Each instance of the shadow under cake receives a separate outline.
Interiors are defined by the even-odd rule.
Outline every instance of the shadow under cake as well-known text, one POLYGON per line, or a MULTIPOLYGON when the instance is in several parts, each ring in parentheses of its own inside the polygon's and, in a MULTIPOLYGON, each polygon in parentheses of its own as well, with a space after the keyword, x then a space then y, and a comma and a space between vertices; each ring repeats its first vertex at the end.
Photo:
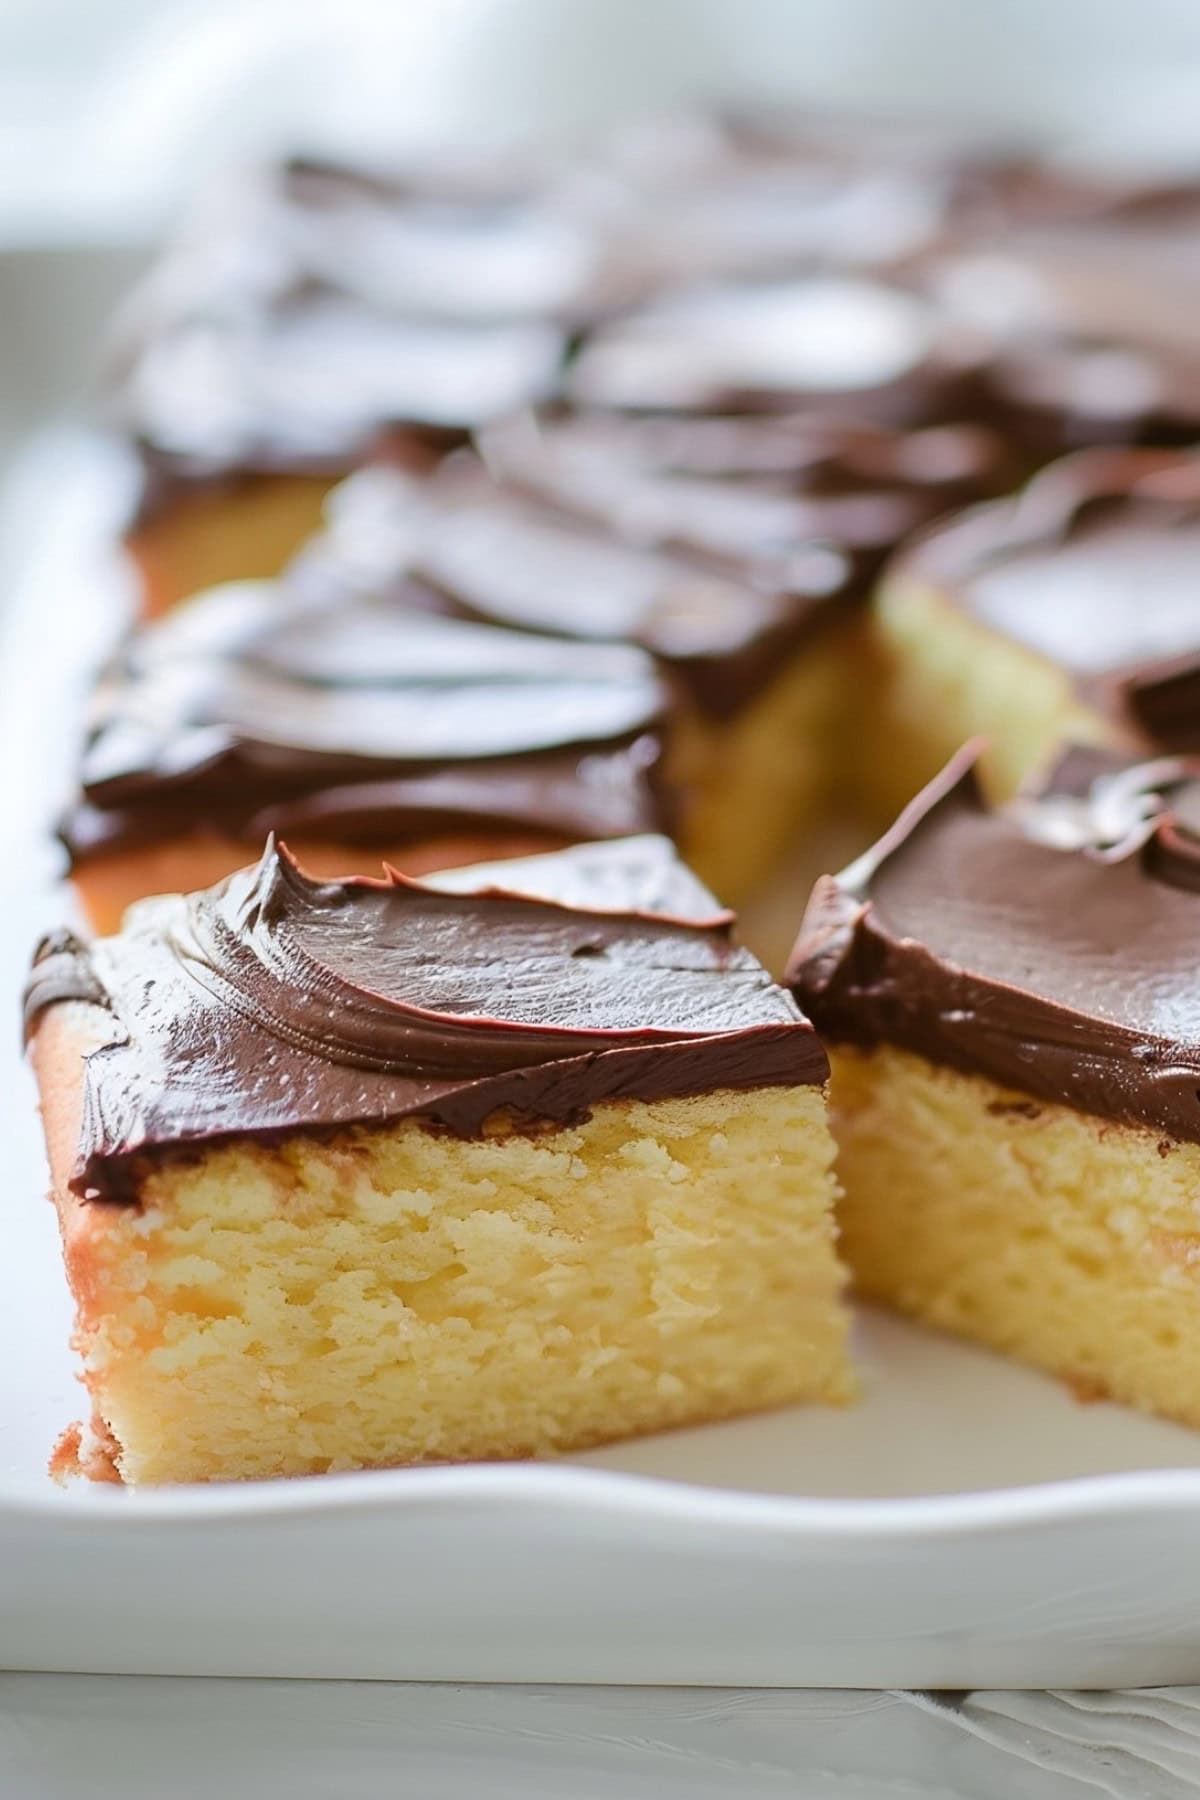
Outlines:
POLYGON ((229 584, 132 633, 93 694, 76 795, 60 821, 73 884, 95 929, 114 931, 127 905, 149 894, 203 888, 258 856, 268 832, 282 835, 311 874, 376 874, 383 860, 409 873, 659 828, 671 815, 658 767, 669 733, 669 697, 648 654, 630 645, 589 647, 440 616, 394 594, 300 598, 284 583, 229 584))
POLYGON ((1105 1396, 1200 1426, 1200 987, 1195 946, 1200 925, 1200 762, 1172 758, 1143 765, 1074 750, 1035 798, 996 812, 981 800, 973 751, 967 749, 911 806, 888 835, 840 877, 817 884, 787 975, 831 1053, 833 1122, 839 1149, 841 1247, 860 1291, 927 1322, 1057 1373, 1090 1397, 1105 1396))
POLYGON ((138 1483, 241 1479, 422 1462, 545 1454, 801 1400, 844 1401, 852 1390, 833 1221, 833 1145, 825 1118, 826 1055, 793 1001, 731 937, 731 921, 661 840, 641 838, 466 873, 444 886, 393 880, 312 883, 278 850, 209 892, 144 902, 118 936, 86 945, 64 932, 41 946, 26 1010, 93 1424, 66 1437, 57 1464, 138 1483))
POLYGON ((380 466, 352 477, 330 503, 330 528, 296 564, 296 583, 330 587, 413 582, 437 605, 458 616, 595 643, 632 641, 653 655, 679 699, 676 736, 682 746, 667 774, 686 766, 676 824, 685 857, 725 898, 740 900, 753 891, 834 801, 856 805, 858 724, 874 675, 862 625, 863 603, 883 559, 898 540, 954 502, 994 490, 1005 480, 1004 452, 985 432, 956 427, 901 434, 810 417, 623 420, 576 416, 515 421, 481 435, 480 456, 457 455, 427 481, 411 481, 380 466))
POLYGON ((899 808, 971 737, 988 739, 979 767, 987 790, 1004 799, 1067 741, 1104 744, 1139 752, 1200 749, 1200 606, 1195 579, 1200 560, 1200 461, 1193 453, 1134 449, 1082 452, 1047 468, 1017 497, 981 506, 934 528, 899 553, 880 582, 871 629, 883 669, 882 740, 875 771, 879 807, 899 808))

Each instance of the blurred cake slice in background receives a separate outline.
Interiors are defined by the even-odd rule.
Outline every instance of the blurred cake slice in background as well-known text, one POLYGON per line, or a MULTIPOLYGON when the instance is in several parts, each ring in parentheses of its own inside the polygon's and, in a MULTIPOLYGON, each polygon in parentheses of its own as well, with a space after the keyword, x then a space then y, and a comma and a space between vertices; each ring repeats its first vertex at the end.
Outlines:
POLYGON ((411 478, 381 463, 343 483, 329 503, 329 530, 308 545, 291 573, 297 589, 405 591, 462 618, 600 644, 631 641, 654 656, 677 701, 672 751, 664 770, 676 793, 676 824, 684 855, 722 897, 741 902, 835 804, 857 805, 856 764, 873 683, 872 653, 864 628, 864 604, 881 561, 898 540, 954 502, 997 490, 1008 468, 1002 448, 983 431, 954 427, 903 435, 814 417, 642 419, 569 415, 516 419, 480 435, 480 453, 453 455, 428 479, 411 478))
POLYGON ((886 694, 880 705, 883 739, 875 768, 876 810, 905 803, 970 736, 986 737, 979 770, 990 793, 1007 798, 1067 740, 1113 746, 1133 753, 1200 749, 1200 460, 1191 452, 1131 449, 1086 451, 1049 466, 1017 496, 974 509, 931 529, 896 557, 879 586, 873 630, 884 667, 886 694))
POLYGON ((570 326, 599 300, 601 241, 565 196, 562 176, 499 159, 493 164, 447 157, 408 171, 349 167, 296 158, 215 187, 123 310, 110 355, 110 419, 136 446, 142 469, 141 494, 126 540, 143 577, 146 611, 158 613, 187 595, 228 579, 275 575, 317 523, 323 492, 382 438, 413 467, 424 466, 475 428, 552 393, 570 326))
POLYGON ((226 584, 130 635, 94 689, 76 789, 59 822, 74 885, 95 928, 115 930, 126 906, 145 895, 204 887, 258 856, 268 832, 283 833, 307 870, 328 875, 375 872, 383 859, 409 872, 657 829, 672 816, 660 764, 671 729, 669 696, 648 654, 628 643, 591 647, 442 616, 403 592, 296 596, 286 582, 226 584))

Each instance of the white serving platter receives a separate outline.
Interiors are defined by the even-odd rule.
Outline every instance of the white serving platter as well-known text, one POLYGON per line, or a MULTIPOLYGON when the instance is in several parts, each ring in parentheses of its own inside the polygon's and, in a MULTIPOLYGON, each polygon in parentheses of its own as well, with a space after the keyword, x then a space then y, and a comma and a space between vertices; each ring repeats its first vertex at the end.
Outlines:
POLYGON ((6 1171, 0 1281, 0 1668, 105 1672, 389 1678, 420 1680, 969 1688, 1126 1686, 1200 1681, 1200 1435, 1107 1405, 1084 1405, 1052 1381, 881 1316, 863 1315, 856 1334, 865 1398, 850 1411, 799 1410, 649 1439, 547 1464, 459 1467, 139 1493, 50 1483, 45 1464, 57 1432, 82 1410, 66 1342, 70 1323, 29 1078, 17 1057, 16 997, 32 937, 62 909, 44 827, 71 760, 84 676, 119 619, 120 584, 105 546, 123 477, 109 456, 85 439, 59 434, 34 446, 11 478, 0 517, 0 751, 9 859, 0 871, 0 986, 11 1008, 2 1094, 6 1171))

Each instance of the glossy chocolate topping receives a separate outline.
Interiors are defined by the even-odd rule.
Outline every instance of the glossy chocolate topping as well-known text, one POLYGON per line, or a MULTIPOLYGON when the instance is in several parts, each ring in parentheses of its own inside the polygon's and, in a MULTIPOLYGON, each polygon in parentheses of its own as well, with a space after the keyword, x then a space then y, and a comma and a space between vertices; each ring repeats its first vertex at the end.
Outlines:
POLYGON ((502 1109, 522 1124, 579 1122, 600 1100, 652 1099, 722 1090, 824 1082, 825 1052, 788 994, 731 937, 731 919, 685 873, 676 881, 664 867, 669 847, 625 842, 601 857, 593 850, 536 860, 531 895, 522 891, 519 864, 503 871, 514 889, 463 893, 393 877, 320 884, 306 879, 285 853, 269 845, 260 863, 202 894, 148 901, 133 910, 121 935, 86 946, 66 933, 45 940, 37 954, 26 1002, 31 1031, 47 1008, 74 998, 108 1008, 112 1039, 86 1058, 81 1138, 73 1188, 84 1196, 133 1200, 147 1156, 203 1143, 418 1118, 463 1137, 477 1136, 502 1109), (554 899, 553 860, 562 861, 566 903, 554 899), (664 898, 679 898, 682 917, 650 912, 664 898))
POLYGON ((1037 457, 1099 442, 1169 444, 1191 441, 1200 429, 1200 350, 1194 325, 1200 300, 1200 186, 1116 194, 1091 216, 993 233, 934 262, 930 290, 951 317, 990 341, 980 377, 996 422, 1037 457))
POLYGON ((359 472, 338 490, 329 506, 330 529, 303 557, 298 579, 374 587, 413 577, 459 616, 598 642, 632 640, 654 654, 686 684, 703 710, 717 717, 735 712, 777 674, 780 657, 864 595, 885 554, 899 538, 959 497, 976 496, 998 478, 1004 459, 987 434, 960 427, 901 436, 817 420, 537 420, 529 416, 482 436, 482 457, 456 455, 429 481, 415 481, 383 465, 359 472))
POLYGON ((1016 498, 980 507, 917 541, 894 566, 896 583, 934 587, 981 624, 1028 647, 1071 674, 1082 698, 1152 744, 1186 751, 1200 748, 1200 457, 1178 451, 1085 451, 1046 469, 1016 498))
POLYGON ((494 166, 442 154, 437 163, 404 169, 347 165, 305 157, 292 158, 281 167, 272 187, 271 212, 290 259, 293 282, 319 280, 380 312, 481 321, 542 318, 574 320, 591 312, 608 286, 611 254, 605 235, 568 159, 541 169, 504 157, 494 166))
POLYGON ((474 324, 380 316, 321 290, 306 290, 280 303, 266 323, 254 323, 237 314, 182 318, 147 343, 129 371, 117 407, 118 420, 141 444, 149 472, 143 516, 170 496, 173 483, 211 481, 232 472, 298 470, 334 473, 350 468, 386 433, 434 452, 463 439, 470 430, 551 393, 565 342, 557 328, 541 322, 474 324))
POLYGON ((1088 780, 1076 759, 1040 794, 993 813, 982 802, 972 769, 977 750, 968 747, 910 807, 877 846, 838 878, 823 878, 815 890, 787 974, 801 1003, 829 1042, 896 1045, 1040 1099, 1192 1142, 1200 1141, 1200 764, 1174 759, 1100 770, 1088 780))
POLYGON ((610 173, 617 191, 610 202, 617 219, 634 233, 639 264, 662 279, 762 276, 824 268, 880 270, 920 251, 952 229, 1029 217, 1071 215, 1096 203, 1096 182, 1055 170, 1000 142, 911 120, 823 115, 811 108, 762 107, 676 114, 625 123, 592 158, 610 173))
POLYGON ((370 469, 350 479, 331 507, 332 529, 300 559, 296 579, 334 587, 409 581, 450 615, 525 632, 555 633, 584 647, 636 643, 672 669, 703 710, 717 717, 734 713, 778 672, 780 655, 803 639, 846 584, 846 562, 827 546, 812 546, 808 559, 797 557, 791 585, 758 586, 752 572, 620 538, 579 514, 491 480, 481 464, 465 463, 433 483, 408 481, 389 470, 370 469))
POLYGON ((946 183, 927 166, 895 166, 884 156, 846 154, 846 143, 819 140, 816 134, 760 129, 732 117, 682 115, 628 124, 592 156, 594 176, 607 176, 605 215, 625 264, 638 272, 643 289, 699 278, 765 276, 830 267, 870 269, 884 267, 927 246, 944 226, 949 195, 946 183))
POLYGON ((807 406, 846 420, 911 428, 958 417, 970 393, 971 349, 965 339, 960 349, 935 306, 919 295, 877 281, 822 275, 792 280, 696 289, 661 301, 595 330, 570 367, 565 386, 572 400, 584 406, 640 412, 780 412, 807 406))
POLYGON ((596 520, 627 541, 678 549, 718 560, 746 574, 761 589, 773 588, 813 602, 861 592, 895 544, 940 513, 1011 486, 1011 471, 1001 443, 979 427, 949 426, 899 433, 804 414, 778 417, 621 418, 589 415, 553 420, 519 419, 482 434, 482 454, 493 476, 596 520))
POLYGON ((443 617, 412 595, 335 594, 321 601, 295 597, 286 584, 246 583, 219 588, 131 637, 93 696, 78 797, 62 822, 61 834, 73 858, 206 829, 258 846, 270 830, 343 842, 399 840, 492 824, 581 839, 654 829, 661 817, 653 778, 668 699, 649 658, 633 646, 583 646, 443 617))
MULTIPOLYGON (((709 112, 623 126, 597 147, 544 160, 453 158, 392 169, 299 158, 233 179, 211 192, 124 311, 112 360, 113 415, 147 458, 146 514, 186 485, 287 468, 342 473, 389 429, 415 458, 559 390, 564 352, 583 335, 570 390, 582 400, 633 411, 817 407, 853 418, 907 427, 979 415, 980 393, 963 366, 996 345, 992 319, 981 320, 971 268, 981 245, 1006 251, 1017 225, 1034 262, 1060 243, 1054 231, 1111 229, 1125 192, 963 135, 904 122, 832 119, 804 112, 709 112)), ((1066 342, 1062 302, 1037 301, 1004 311, 1004 332, 1025 342, 1032 305, 1038 333, 1066 342)), ((1051 272, 1050 285, 1088 293, 1097 285, 1083 251, 1069 250, 1083 277, 1051 272)), ((1137 241, 1171 237, 1160 217, 1137 241)), ((1012 380, 1037 383, 1022 363, 1012 380)), ((1008 401, 991 396, 1008 423, 1008 401)))
POLYGON ((552 391, 572 320, 598 303, 606 250, 593 220, 570 192, 566 167, 552 174, 501 161, 494 167, 442 157, 437 166, 384 171, 297 159, 223 185, 208 195, 173 247, 127 304, 113 344, 112 412, 143 448, 153 477, 147 509, 173 492, 171 483, 211 480, 234 472, 306 469, 337 473, 354 464, 382 430, 396 429, 434 449, 552 391))

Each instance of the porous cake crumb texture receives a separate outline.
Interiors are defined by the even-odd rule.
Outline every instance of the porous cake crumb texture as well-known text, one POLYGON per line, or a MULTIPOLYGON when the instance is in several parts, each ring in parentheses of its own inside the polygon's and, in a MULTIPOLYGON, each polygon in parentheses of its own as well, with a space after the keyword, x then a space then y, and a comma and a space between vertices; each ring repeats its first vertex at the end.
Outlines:
POLYGON ((861 1291, 939 1328, 971 1338, 1069 1379, 1083 1395, 1112 1398, 1200 1426, 1200 1148, 1044 1103, 890 1047, 834 1050, 833 1111, 845 1197, 840 1209, 843 1251, 861 1291))
POLYGON ((851 1392, 832 1218, 833 1148, 818 1087, 599 1105, 582 1126, 529 1136, 502 1127, 482 1140, 462 1141, 409 1121, 385 1130, 352 1129, 331 1139, 231 1145, 161 1166, 144 1181, 141 1206, 60 1202, 82 1349, 97 1413, 119 1445, 123 1478, 141 1483, 300 1474, 364 1466, 557 1452, 641 1432, 807 1399, 846 1400, 851 1392))

